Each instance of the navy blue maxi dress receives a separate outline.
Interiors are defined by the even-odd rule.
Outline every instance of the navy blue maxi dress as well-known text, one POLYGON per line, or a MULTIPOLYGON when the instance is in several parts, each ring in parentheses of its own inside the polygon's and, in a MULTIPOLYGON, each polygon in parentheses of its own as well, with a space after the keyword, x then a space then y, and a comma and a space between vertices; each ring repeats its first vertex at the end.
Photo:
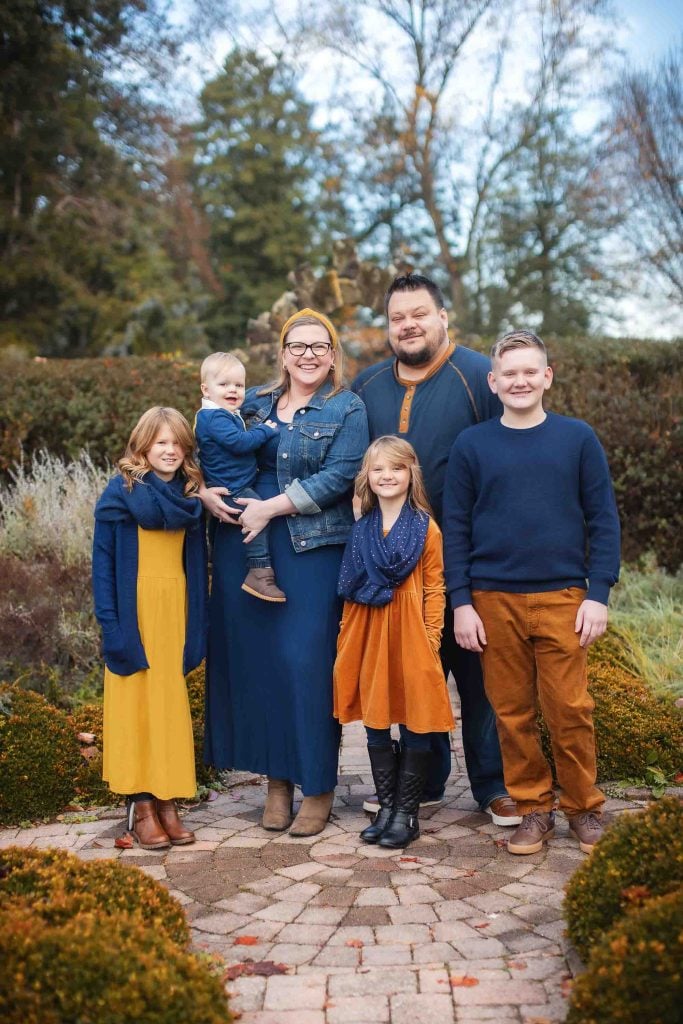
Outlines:
MULTIPOLYGON (((240 590, 246 573, 246 549, 239 527, 222 524, 216 529, 213 552, 213 581, 210 601, 206 699, 205 761, 221 769, 235 768, 291 781, 301 786, 304 795, 311 796, 332 791, 336 785, 340 726, 333 716, 332 676, 342 605, 335 592, 344 545, 329 545, 296 554, 284 515, 271 521, 270 545, 277 582, 288 598, 285 604, 268 603, 240 590)), ((276 473, 278 438, 276 434, 259 451, 260 472, 254 488, 263 500, 280 494, 276 473)))

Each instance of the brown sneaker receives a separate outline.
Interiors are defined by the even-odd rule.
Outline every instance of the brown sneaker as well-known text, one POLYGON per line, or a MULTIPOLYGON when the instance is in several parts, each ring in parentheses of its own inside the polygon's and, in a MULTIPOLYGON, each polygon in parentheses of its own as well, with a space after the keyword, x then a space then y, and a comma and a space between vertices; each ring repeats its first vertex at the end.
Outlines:
POLYGON ((553 812, 533 811, 524 815, 521 823, 512 835, 507 844, 508 853, 519 855, 528 855, 538 852, 542 849, 543 843, 554 837, 555 816, 553 812))
POLYGON ((577 837, 581 851, 585 853, 591 853, 595 845, 600 839, 604 833, 604 827, 599 814, 590 811, 580 813, 567 818, 570 830, 577 837))
POLYGON ((507 795, 492 800, 485 810, 490 816, 493 823, 499 826, 508 827, 522 824, 522 816, 518 813, 515 801, 507 795))
POLYGON ((281 603, 287 600, 285 593, 280 590, 276 584, 273 569, 268 567, 260 569, 250 569, 241 587, 243 590, 260 599, 271 602, 277 602, 281 603))

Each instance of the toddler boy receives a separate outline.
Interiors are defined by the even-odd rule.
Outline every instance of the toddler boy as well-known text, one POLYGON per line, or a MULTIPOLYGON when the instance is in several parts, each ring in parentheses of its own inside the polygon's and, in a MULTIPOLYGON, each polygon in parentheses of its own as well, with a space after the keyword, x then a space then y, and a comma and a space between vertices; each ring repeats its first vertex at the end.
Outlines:
POLYGON ((618 577, 620 528, 606 456, 592 428, 582 421, 543 411, 543 397, 553 378, 543 341, 527 330, 506 334, 492 347, 489 385, 504 405, 503 415, 461 432, 452 449, 446 474, 443 527, 446 581, 454 610, 454 634, 460 646, 481 654, 485 688, 496 715, 507 789, 523 819, 506 845, 512 854, 535 854, 554 834, 552 774, 542 752, 536 718, 537 698, 549 730, 561 793, 560 804, 583 852, 590 852, 603 831, 600 814, 604 798, 597 787, 592 702, 587 689, 587 647, 606 630, 608 593, 618 577))
MULTIPOLYGON (((245 399, 246 376, 244 367, 236 355, 217 351, 206 358, 201 367, 202 406, 196 415, 195 432, 201 468, 207 486, 222 486, 229 489, 232 502, 238 498, 260 498, 252 488, 258 469, 255 452, 272 437, 279 427, 273 422, 268 420, 248 431, 239 411, 245 399)), ((259 599, 274 602, 285 602, 287 597, 276 584, 269 547, 268 526, 249 543, 247 558, 248 573, 241 588, 259 599)))

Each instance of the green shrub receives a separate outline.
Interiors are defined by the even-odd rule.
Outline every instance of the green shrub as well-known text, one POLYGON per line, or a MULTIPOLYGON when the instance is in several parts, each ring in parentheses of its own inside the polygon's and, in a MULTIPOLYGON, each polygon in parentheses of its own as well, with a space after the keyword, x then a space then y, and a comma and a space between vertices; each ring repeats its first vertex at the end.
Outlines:
MULTIPOLYGON (((79 459, 82 448, 89 451, 96 465, 112 464, 122 455, 134 424, 145 410, 156 405, 174 406, 192 423, 201 398, 199 383, 199 361, 156 356, 141 357, 32 361, 0 360, 0 471, 7 471, 25 455, 30 455, 43 449, 65 460, 79 459)), ((251 363, 247 368, 249 383, 259 384, 274 377, 273 368, 251 363)))
POLYGON ((138 1024, 229 1024, 231 1018, 221 980, 200 958, 185 951, 139 917, 123 914, 113 917, 84 912, 62 923, 47 926, 42 918, 23 905, 0 909, 0 1017, 5 1024, 121 1024, 128 1021, 138 1024))
POLYGON ((203 664, 187 677, 188 692, 192 721, 197 784, 201 787, 210 787, 219 783, 219 775, 216 769, 205 765, 203 759, 204 733, 205 699, 205 670, 203 664))
POLYGON ((569 936, 582 958, 586 960, 594 943, 630 908, 636 907, 652 897, 666 894, 683 885, 683 806, 677 798, 669 797, 655 802, 643 813, 622 815, 612 824, 591 855, 574 873, 568 883, 563 907, 569 936))
MULTIPOLYGON (((647 777, 655 765, 664 776, 674 776, 683 766, 683 713, 669 697, 654 693, 638 679, 618 664, 620 654, 618 641, 610 636, 589 650, 588 676, 589 691, 595 703, 594 716, 598 774, 598 780, 616 780, 647 777)), ((543 720, 539 717, 544 753, 554 768, 549 736, 543 720)))
POLYGON ((83 732, 95 734, 94 746, 97 752, 91 750, 89 757, 82 756, 80 769, 75 780, 76 800, 83 806, 102 806, 117 805, 124 801, 124 795, 113 793, 102 777, 103 762, 102 753, 103 721, 103 704, 88 703, 79 706, 70 715, 71 727, 75 734, 83 732))
POLYGON ((81 766, 81 757, 79 746, 66 714, 50 704, 40 695, 26 691, 17 686, 2 684, 0 688, 0 823, 15 824, 24 820, 51 815, 63 809, 73 798, 76 778, 81 766))
POLYGON ((70 852, 54 849, 29 849, 11 847, 0 852, 0 908, 5 910, 11 905, 18 903, 26 904, 47 925, 61 925, 77 914, 95 912, 105 917, 115 917, 122 914, 138 915, 144 923, 182 948, 189 943, 189 930, 181 907, 163 885, 148 876, 137 867, 124 865, 112 860, 84 862, 70 852))
POLYGON ((683 887, 660 898, 648 900, 642 908, 625 916, 593 947, 586 972, 578 978, 573 986, 567 1024, 680 1024, 683 1004, 683 887))

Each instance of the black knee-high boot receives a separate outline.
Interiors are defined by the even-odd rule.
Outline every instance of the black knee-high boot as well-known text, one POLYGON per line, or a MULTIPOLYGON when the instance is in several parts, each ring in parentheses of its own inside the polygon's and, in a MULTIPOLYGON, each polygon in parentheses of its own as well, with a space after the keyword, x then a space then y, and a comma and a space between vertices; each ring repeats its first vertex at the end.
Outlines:
POLYGON ((381 847, 399 848, 407 846, 411 841, 419 836, 418 810, 428 769, 431 762, 431 752, 403 748, 400 757, 400 763, 393 809, 389 820, 378 842, 381 847))
POLYGON ((374 818, 373 823, 360 833, 360 838, 365 842, 373 844, 377 843, 391 815, 394 800, 398 767, 398 745, 394 741, 390 745, 378 747, 369 745, 368 750, 373 778, 375 785, 380 807, 374 818))

